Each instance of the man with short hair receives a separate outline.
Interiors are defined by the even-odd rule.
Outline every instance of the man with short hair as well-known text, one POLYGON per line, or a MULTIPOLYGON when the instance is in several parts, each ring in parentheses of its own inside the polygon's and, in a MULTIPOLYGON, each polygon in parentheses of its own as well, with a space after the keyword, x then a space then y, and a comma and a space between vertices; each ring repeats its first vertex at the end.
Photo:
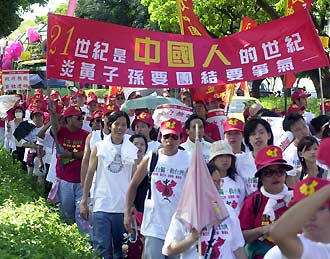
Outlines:
POLYGON ((185 129, 188 136, 187 140, 180 146, 184 148, 184 149, 188 151, 190 155, 192 155, 195 145, 196 137, 199 139, 202 145, 203 156, 206 162, 208 162, 210 154, 210 150, 211 144, 208 142, 204 140, 203 136, 204 134, 205 122, 202 118, 199 118, 196 114, 192 114, 187 120, 185 123, 185 129), (198 135, 197 137, 196 127, 197 125, 198 131, 198 135))
POLYGON ((303 117, 307 124, 309 125, 311 120, 315 117, 313 113, 305 111, 307 110, 308 104, 307 98, 311 96, 311 94, 306 93, 301 89, 297 89, 291 96, 292 103, 305 110, 303 112, 303 117))
MULTIPOLYGON (((79 203, 82 196, 82 192, 80 176, 81 163, 86 139, 88 135, 88 132, 82 129, 84 114, 78 106, 70 106, 64 110, 63 114, 66 124, 65 126, 59 126, 58 120, 56 123, 56 130, 52 128, 52 134, 57 134, 58 142, 60 149, 56 151, 57 153, 56 176, 60 182, 59 190, 60 208, 61 213, 64 219, 68 223, 72 223, 77 222, 78 224, 77 218, 79 214, 79 203)), ((82 232, 82 228, 78 225, 78 229, 82 232)))
POLYGON ((301 164, 298 155, 297 150, 297 146, 300 140, 304 137, 310 135, 309 129, 302 115, 295 113, 286 116, 283 121, 283 131, 291 131, 294 137, 294 141, 283 151, 283 157, 289 165, 293 166, 294 169, 287 172, 287 185, 292 188, 293 188, 296 183, 299 179, 300 176, 297 169, 300 168, 301 164))
MULTIPOLYGON (((172 217, 177 207, 181 194, 186 175, 190 162, 190 157, 187 151, 179 149, 182 133, 182 126, 181 122, 175 119, 169 119, 161 123, 160 127, 162 147, 158 151, 158 159, 154 170, 151 174, 150 181, 150 188, 151 196, 146 198, 145 202, 144 213, 141 229, 141 233, 145 236, 144 259, 165 259, 166 257, 162 253, 162 249, 164 242, 170 223, 172 217)), ((133 202, 136 196, 137 188, 147 174, 152 153, 148 153, 143 159, 133 177, 126 195, 126 202, 124 222, 126 228, 129 232, 131 229, 133 202)), ((169 258, 179 258, 178 256, 168 257, 169 258)))

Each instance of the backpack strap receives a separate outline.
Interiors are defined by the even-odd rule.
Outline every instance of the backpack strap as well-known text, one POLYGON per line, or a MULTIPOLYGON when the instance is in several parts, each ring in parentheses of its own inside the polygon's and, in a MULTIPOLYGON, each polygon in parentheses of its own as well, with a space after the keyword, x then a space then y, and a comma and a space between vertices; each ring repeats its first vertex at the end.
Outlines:
POLYGON ((259 212, 261 207, 262 201, 262 195, 258 193, 254 195, 253 198, 252 203, 253 201, 253 210, 255 217, 259 212))
POLYGON ((158 151, 157 149, 157 151, 153 151, 152 154, 149 168, 148 173, 148 197, 146 198, 151 199, 151 176, 155 168, 158 161, 158 155, 159 157, 158 151))

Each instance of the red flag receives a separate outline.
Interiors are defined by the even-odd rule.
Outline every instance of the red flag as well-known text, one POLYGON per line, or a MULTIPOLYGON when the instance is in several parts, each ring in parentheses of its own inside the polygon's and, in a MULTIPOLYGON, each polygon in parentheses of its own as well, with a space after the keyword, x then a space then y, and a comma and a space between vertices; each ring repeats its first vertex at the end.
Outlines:
POLYGON ((205 227, 211 227, 219 224, 228 216, 228 212, 217 190, 209 172, 205 161, 203 157, 201 143, 197 140, 195 143, 195 148, 185 181, 176 213, 176 217, 180 220, 190 229, 194 228, 199 232, 205 227))
POLYGON ((286 15, 290 15, 295 13, 299 11, 306 10, 310 11, 310 9, 312 4, 312 0, 287 0, 287 6, 286 15))
POLYGON ((67 14, 67 16, 74 16, 74 13, 76 9, 77 1, 78 0, 69 0, 67 14))
POLYGON ((256 21, 250 18, 245 16, 242 20, 241 23, 239 32, 240 31, 245 31, 255 27, 258 25, 256 21))
POLYGON ((289 74, 285 74, 284 77, 284 87, 288 88, 292 88, 296 80, 296 77, 294 73, 287 73, 289 74))

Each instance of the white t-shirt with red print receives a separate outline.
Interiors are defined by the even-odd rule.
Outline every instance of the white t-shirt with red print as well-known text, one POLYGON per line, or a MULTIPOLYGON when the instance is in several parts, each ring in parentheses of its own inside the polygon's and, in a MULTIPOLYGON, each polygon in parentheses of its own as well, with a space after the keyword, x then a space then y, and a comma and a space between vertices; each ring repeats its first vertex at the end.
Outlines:
POLYGON ((237 172, 242 178, 244 182, 247 195, 249 195, 255 191, 257 190, 258 178, 254 176, 257 170, 256 168, 255 161, 252 151, 240 154, 236 154, 236 168, 237 172))
MULTIPOLYGON (((188 168, 190 164, 190 158, 188 152, 180 149, 175 155, 171 156, 163 155, 160 149, 158 153, 158 160, 154 171, 151 176, 151 199, 146 198, 144 206, 144 214, 141 229, 141 233, 145 236, 151 236, 164 240, 172 217, 177 207, 180 197, 188 168)), ((151 160, 151 151, 147 154, 149 157, 149 165, 151 160)))
MULTIPOLYGON (((303 247, 303 253, 301 257, 299 258, 304 259, 321 259, 330 258, 330 245, 329 243, 325 243, 315 242, 311 240, 308 239, 302 235, 298 235, 302 243, 303 247)), ((275 246, 267 252, 264 258, 265 259, 288 259, 281 252, 281 251, 278 246, 275 246)))
POLYGON ((283 152, 283 159, 286 160, 287 164, 293 166, 293 169, 289 171, 287 171, 287 175, 294 176, 296 176, 298 171, 297 171, 301 166, 301 164, 298 155, 297 148, 294 144, 293 141, 283 152))
POLYGON ((245 186, 243 179, 238 175, 235 176, 235 181, 229 177, 228 176, 221 179, 222 181, 221 187, 220 194, 225 204, 231 207, 236 214, 238 216, 246 195, 245 186))
MULTIPOLYGON (((229 213, 229 217, 220 224, 214 228, 214 234, 212 238, 212 228, 209 228, 202 231, 201 236, 202 253, 203 259, 208 248, 210 242, 210 250, 209 248, 210 259, 235 259, 234 251, 241 247, 243 247, 245 242, 243 236, 238 218, 235 212, 231 208, 230 206, 226 206, 229 213)), ((177 219, 174 214, 162 249, 163 254, 167 254, 167 247, 173 242, 182 240, 191 234, 186 228, 182 222, 177 219)), ((181 254, 180 255, 180 259, 199 259, 197 240, 192 246, 181 254)))

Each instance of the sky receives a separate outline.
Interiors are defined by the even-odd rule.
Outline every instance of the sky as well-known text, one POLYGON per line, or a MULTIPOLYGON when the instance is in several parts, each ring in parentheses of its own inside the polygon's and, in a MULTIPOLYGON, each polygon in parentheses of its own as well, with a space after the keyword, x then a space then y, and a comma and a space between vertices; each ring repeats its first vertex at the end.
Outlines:
POLYGON ((44 6, 40 6, 37 4, 32 5, 31 8, 31 12, 27 12, 22 15, 22 18, 25 20, 34 20, 36 16, 42 16, 46 15, 49 11, 54 11, 60 4, 64 3, 68 3, 68 0, 49 0, 48 3, 49 1, 48 5, 44 6))

